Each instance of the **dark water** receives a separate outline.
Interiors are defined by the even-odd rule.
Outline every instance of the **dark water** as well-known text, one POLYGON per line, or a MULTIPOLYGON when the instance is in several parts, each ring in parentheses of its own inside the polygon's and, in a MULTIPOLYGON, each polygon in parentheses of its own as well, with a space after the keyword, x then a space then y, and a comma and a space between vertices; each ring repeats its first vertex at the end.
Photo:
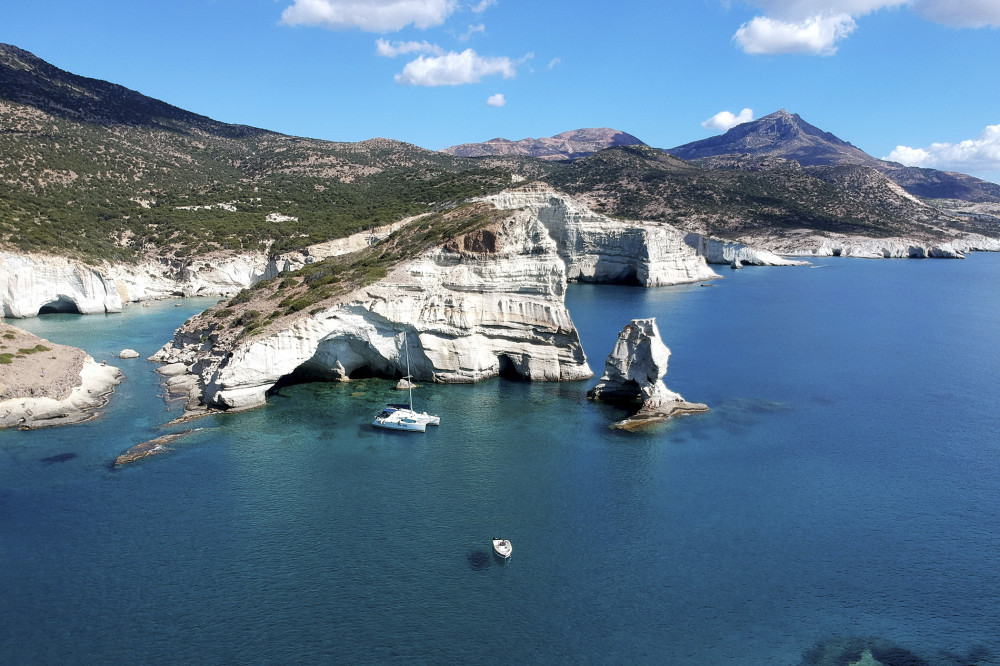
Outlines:
POLYGON ((638 435, 606 428, 622 412, 584 399, 591 382, 537 385, 496 379, 473 386, 425 386, 414 393, 419 407, 442 415, 442 426, 421 434, 374 431, 367 425, 377 407, 398 396, 382 381, 290 386, 261 410, 196 421, 203 429, 172 444, 170 452, 114 472, 109 461, 132 445, 160 435, 167 418, 147 356, 204 303, 164 304, 104 317, 52 316, 18 323, 54 341, 82 346, 98 359, 132 346, 142 358, 117 362, 128 375, 102 419, 56 430, 0 432, 0 663, 362 663, 377 662, 504 663, 845 664, 867 647, 885 663, 1000 664, 1000 255, 975 255, 965 261, 870 261, 837 259, 820 268, 748 268, 712 285, 657 289, 573 286, 567 299, 595 372, 630 317, 655 316, 672 356, 667 386, 714 409, 638 435), (515 550, 506 566, 490 555, 489 538, 509 537, 515 550))

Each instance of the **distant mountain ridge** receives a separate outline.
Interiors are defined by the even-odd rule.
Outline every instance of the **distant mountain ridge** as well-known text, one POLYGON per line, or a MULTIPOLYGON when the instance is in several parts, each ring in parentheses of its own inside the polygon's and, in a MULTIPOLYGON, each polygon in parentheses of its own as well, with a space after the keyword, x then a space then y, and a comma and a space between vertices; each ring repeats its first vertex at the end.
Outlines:
POLYGON ((666 149, 669 154, 688 160, 696 160, 727 155, 747 154, 757 157, 770 157, 794 160, 803 166, 836 166, 853 165, 870 167, 884 174, 915 196, 940 199, 957 199, 974 202, 1000 202, 1000 185, 959 173, 905 166, 873 157, 849 143, 804 121, 800 116, 782 109, 757 120, 737 125, 721 135, 666 149))
POLYGON ((468 143, 450 147, 440 151, 447 154, 463 157, 477 157, 507 155, 514 155, 532 157, 553 161, 578 159, 610 147, 629 145, 647 145, 636 137, 621 131, 608 128, 586 128, 561 133, 551 137, 535 138, 527 138, 516 141, 500 138, 496 138, 480 143, 468 143))

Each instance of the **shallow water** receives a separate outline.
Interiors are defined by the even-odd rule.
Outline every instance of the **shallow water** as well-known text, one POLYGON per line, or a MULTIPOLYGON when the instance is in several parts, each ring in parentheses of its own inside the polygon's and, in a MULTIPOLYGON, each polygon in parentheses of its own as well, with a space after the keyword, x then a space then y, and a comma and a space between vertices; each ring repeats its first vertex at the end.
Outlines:
POLYGON ((423 434, 377 431, 367 425, 380 405, 399 396, 382 380, 288 386, 262 410, 203 419, 167 453, 113 472, 109 462, 132 445, 159 436, 168 418, 148 356, 202 303, 163 304, 102 317, 55 315, 16 323, 56 342, 82 346, 99 360, 126 346, 139 350, 140 360, 115 360, 127 377, 101 419, 69 428, 0 434, 0 662, 486 662, 501 653, 508 662, 817 664, 822 656, 868 644, 901 662, 905 649, 930 663, 1000 663, 999 390, 1000 255, 974 255, 966 261, 829 259, 821 268, 746 268, 712 284, 659 289, 574 285, 567 300, 595 373, 629 318, 654 315, 672 354, 667 386, 713 409, 637 435, 607 429, 622 412, 584 399, 592 381, 544 385, 493 379, 473 386, 424 386, 413 393, 418 407, 442 416, 442 425, 423 434), (506 566, 490 554, 489 538, 509 537, 515 550, 506 566))

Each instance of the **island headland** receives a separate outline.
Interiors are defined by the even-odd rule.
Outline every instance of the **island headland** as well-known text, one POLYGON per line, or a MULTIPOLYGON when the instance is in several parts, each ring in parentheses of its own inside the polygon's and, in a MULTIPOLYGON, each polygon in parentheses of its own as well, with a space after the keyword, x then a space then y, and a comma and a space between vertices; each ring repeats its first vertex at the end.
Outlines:
POLYGON ((97 362, 80 349, 50 342, 14 326, 0 322, 0 428, 17 427, 27 429, 76 423, 93 418, 107 402, 116 385, 121 382, 122 374, 118 368, 97 362))

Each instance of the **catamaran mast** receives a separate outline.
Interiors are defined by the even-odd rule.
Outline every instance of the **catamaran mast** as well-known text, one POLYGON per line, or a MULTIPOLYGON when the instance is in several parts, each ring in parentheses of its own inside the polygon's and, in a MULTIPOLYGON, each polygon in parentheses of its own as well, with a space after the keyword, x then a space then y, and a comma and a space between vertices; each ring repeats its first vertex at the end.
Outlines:
POLYGON ((406 331, 404 333, 404 348, 406 356, 407 373, 406 377, 409 396, 409 408, 411 412, 413 411, 412 398, 412 379, 410 373, 410 369, 408 353, 408 344, 406 331))

